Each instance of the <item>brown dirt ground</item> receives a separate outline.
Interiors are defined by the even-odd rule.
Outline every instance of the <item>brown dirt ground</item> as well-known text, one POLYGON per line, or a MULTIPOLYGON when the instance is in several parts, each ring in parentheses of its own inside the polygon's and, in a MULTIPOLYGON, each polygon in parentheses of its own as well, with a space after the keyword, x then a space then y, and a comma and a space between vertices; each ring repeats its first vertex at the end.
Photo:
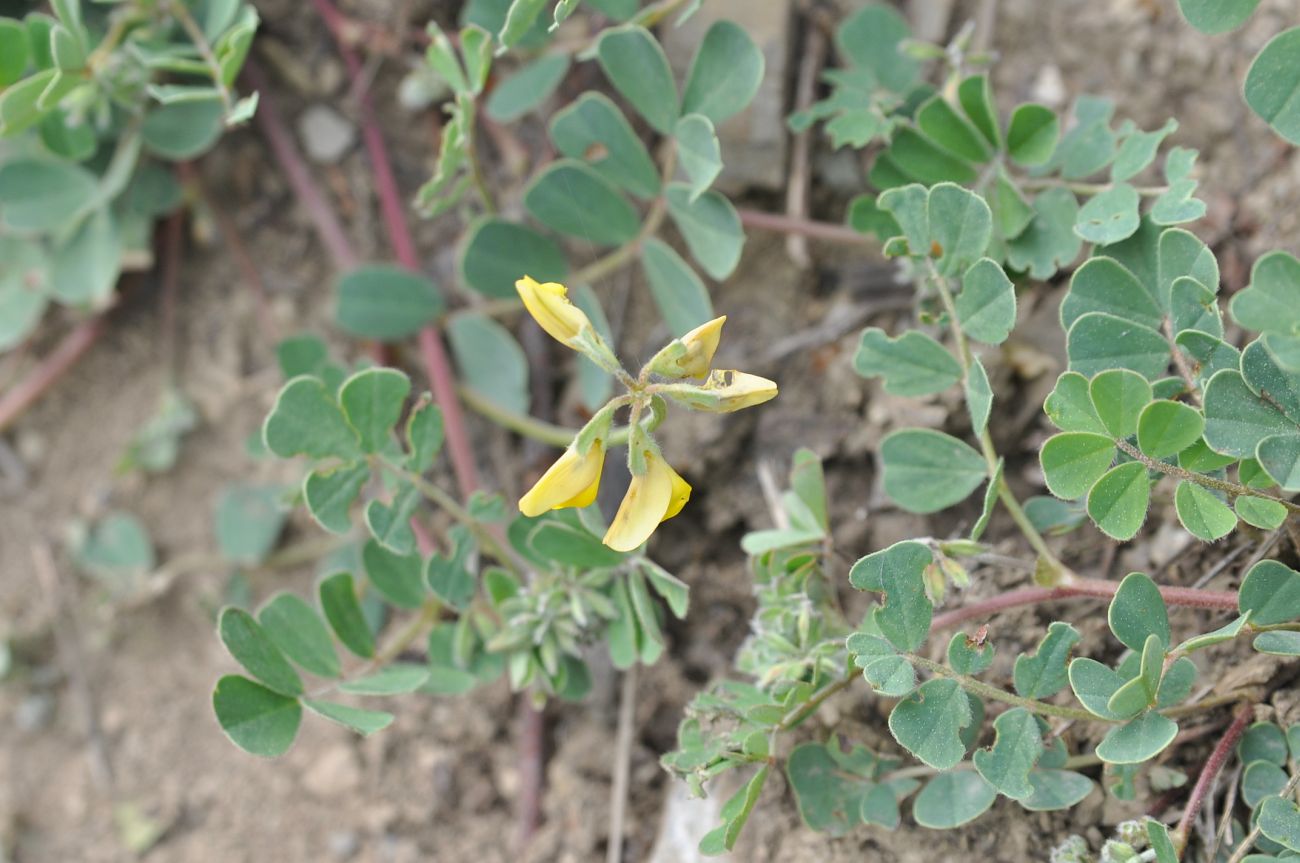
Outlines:
MULTIPOLYGON (((20 423, 9 438, 29 472, 25 487, 0 498, 0 633, 15 639, 20 671, 0 691, 0 861, 129 861, 112 816, 125 803, 168 829, 148 858, 168 861, 513 860, 511 806, 518 780, 512 741, 514 703, 501 684, 460 699, 396 701, 396 726, 366 741, 309 719, 289 756, 271 763, 242 755, 222 738, 210 713, 210 686, 233 666, 212 633, 211 609, 219 604, 231 573, 211 560, 188 569, 159 597, 136 608, 114 607, 64 565, 62 582, 76 614, 86 661, 73 675, 90 681, 113 774, 111 787, 97 782, 90 766, 82 706, 49 634, 50 608, 29 563, 31 542, 57 544, 68 519, 123 507, 146 521, 164 561, 213 548, 210 513, 219 487, 261 471, 270 479, 292 476, 286 466, 254 466, 242 452, 274 389, 273 357, 238 273, 202 220, 184 264, 178 333, 180 381, 204 415, 173 472, 149 478, 116 476, 112 468, 135 430, 152 409, 163 381, 155 278, 134 278, 107 334, 89 357, 20 423), (46 721, 19 721, 46 708, 46 721)), ((847 560, 905 536, 960 533, 969 510, 928 521, 891 510, 874 487, 868 451, 885 431, 910 419, 938 423, 951 406, 890 401, 847 371, 853 334, 777 362, 762 360, 766 345, 862 302, 882 271, 868 258, 820 248, 814 273, 798 272, 771 236, 753 237, 741 270, 715 293, 715 306, 731 315, 723 358, 778 378, 784 395, 761 412, 674 423, 668 451, 699 489, 693 513, 666 526, 657 553, 694 588, 690 619, 671 628, 669 654, 641 678, 625 860, 647 857, 669 782, 655 762, 672 740, 682 705, 701 684, 726 672, 751 607, 738 538, 745 528, 768 524, 754 469, 756 460, 768 460, 779 474, 796 444, 810 445, 826 458, 837 518, 837 546, 847 560)), ((1243 107, 1238 91, 1247 63, 1269 35, 1294 21, 1298 3, 1268 0, 1242 32, 1211 40, 1179 21, 1172 0, 1007 0, 998 4, 994 47, 1004 56, 994 73, 1003 110, 1024 99, 1096 92, 1116 98, 1120 114, 1151 128, 1173 114, 1183 123, 1173 143, 1199 147, 1210 216, 1199 229, 1223 254, 1226 291, 1242 287, 1252 258, 1270 247, 1296 249, 1298 160, 1243 107)), ((834 842, 801 827, 784 782, 771 780, 735 857, 747 861, 1039 860, 1065 833, 1130 817, 1137 811, 1093 797, 1069 814, 1027 816, 1004 800, 970 829, 937 835, 906 826, 893 834, 865 828, 834 842)), ((255 134, 241 131, 201 164, 204 174, 237 223, 272 293, 275 316, 285 328, 327 331, 328 264, 255 134)), ((527 860, 603 860, 616 700, 613 674, 604 672, 589 704, 550 708, 544 822, 527 860)), ((1026 301, 1027 335, 993 364, 1029 406, 1000 432, 1017 483, 1035 493, 1031 456, 1042 433, 1034 413, 1061 357, 1051 288, 1026 301)), ((277 75, 279 99, 291 118, 311 101, 342 102, 341 69, 322 30, 296 3, 260 3, 269 33, 307 74, 296 86, 277 75)), ((341 205, 363 254, 385 255, 360 148, 335 167, 316 172, 341 205)), ((1082 570, 1110 575, 1168 564, 1183 544, 1166 520, 1147 541, 1107 562, 1094 533, 1083 531, 1061 545, 1082 570)), ((397 114, 391 104, 397 64, 389 62, 375 84, 404 188, 419 184, 430 161, 427 128, 397 114)), ((854 693, 828 705, 819 717, 888 750, 881 705, 854 693)), ((1003 674, 1019 646, 1037 640, 1044 617, 1026 610, 998 621, 1003 674)), ((431 272, 448 274, 453 257, 446 225, 416 224, 431 272)), ((613 279, 605 298, 627 297, 626 331, 649 312, 643 285, 613 279)), ((254 595, 310 585, 309 571, 254 575, 254 595)), ((1169 582, 1194 581, 1205 557, 1196 548, 1163 571, 1169 582)), ((982 596, 1023 579, 1019 573, 984 570, 970 592, 982 596)), ((1061 610, 1089 636, 1104 625, 1088 607, 1061 610)), ((835 220, 846 189, 818 191, 821 217, 835 220)), ((1204 755, 1203 744, 1189 744, 1168 759, 1171 766, 1193 768, 1204 755)), ((374 0, 350 5, 356 15, 387 19, 393 12, 374 0)), ((311 526, 295 521, 288 543, 316 536, 311 526)), ((1205 679, 1238 665, 1225 656, 1205 679)), ((1229 587, 1238 570, 1230 566, 1215 584, 1229 587)), ((416 4, 410 20, 424 20, 429 4, 416 4)), ((1235 674, 1272 672, 1243 664, 1235 674)), ((975 10, 959 2, 957 23, 975 10)))

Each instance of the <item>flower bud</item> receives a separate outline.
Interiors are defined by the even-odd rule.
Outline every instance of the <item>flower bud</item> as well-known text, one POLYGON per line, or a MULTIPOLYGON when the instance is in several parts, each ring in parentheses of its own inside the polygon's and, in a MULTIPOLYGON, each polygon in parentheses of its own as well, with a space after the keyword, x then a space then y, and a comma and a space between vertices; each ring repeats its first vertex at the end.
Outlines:
POLYGON ((722 413, 735 411, 771 400, 779 393, 776 383, 760 376, 733 370, 713 370, 702 385, 679 384, 665 385, 658 392, 692 409, 709 412, 722 413))
POLYGON ((674 379, 687 378, 703 378, 707 375, 720 340, 722 327, 726 320, 726 316, 720 316, 697 327, 680 338, 673 341, 652 358, 648 366, 650 372, 674 379))

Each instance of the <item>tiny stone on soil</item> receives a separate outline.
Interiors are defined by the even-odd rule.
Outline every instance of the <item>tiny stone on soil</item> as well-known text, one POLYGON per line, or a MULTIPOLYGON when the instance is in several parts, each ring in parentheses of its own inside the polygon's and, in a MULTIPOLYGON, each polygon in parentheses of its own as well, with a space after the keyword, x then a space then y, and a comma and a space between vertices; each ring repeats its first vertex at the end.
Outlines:
POLYGON ((335 164, 354 146, 357 135, 356 126, 328 106, 317 104, 306 109, 298 120, 299 133, 308 156, 315 162, 321 164, 335 164))

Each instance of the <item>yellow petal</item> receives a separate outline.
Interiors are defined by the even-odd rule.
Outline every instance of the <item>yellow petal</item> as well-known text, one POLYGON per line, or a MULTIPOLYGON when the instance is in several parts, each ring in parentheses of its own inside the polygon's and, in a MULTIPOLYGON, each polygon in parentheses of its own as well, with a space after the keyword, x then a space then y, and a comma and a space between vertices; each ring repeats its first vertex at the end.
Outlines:
POLYGON ((666 521, 679 513, 688 501, 691 495, 692 487, 665 462, 664 466, 671 475, 672 489, 670 502, 662 521, 666 521))
POLYGON ((559 341, 567 345, 586 327, 592 326, 586 315, 568 300, 565 286, 555 282, 539 283, 527 275, 516 282, 516 288, 528 312, 546 332, 559 341))
POLYGON ((593 445, 586 456, 581 456, 572 448, 567 449, 519 501, 519 509, 523 515, 533 517, 552 509, 587 506, 595 499, 604 462, 604 443, 598 440, 593 445))
POLYGON ((674 490, 673 478, 676 474, 660 459, 647 450, 645 454, 647 469, 643 476, 633 476, 628 490, 612 523, 603 540, 604 544, 618 551, 632 551, 646 542, 657 526, 663 519, 673 500, 674 490))
POLYGON ((757 375, 731 370, 712 370, 704 383, 699 385, 675 384, 663 386, 659 392, 695 410, 718 413, 731 412, 762 403, 774 398, 778 393, 777 385, 772 381, 757 375))
POLYGON ((726 320, 724 315, 703 324, 684 335, 681 339, 687 350, 686 355, 676 362, 681 368, 684 376, 698 378, 702 378, 707 375, 720 340, 722 327, 726 320))

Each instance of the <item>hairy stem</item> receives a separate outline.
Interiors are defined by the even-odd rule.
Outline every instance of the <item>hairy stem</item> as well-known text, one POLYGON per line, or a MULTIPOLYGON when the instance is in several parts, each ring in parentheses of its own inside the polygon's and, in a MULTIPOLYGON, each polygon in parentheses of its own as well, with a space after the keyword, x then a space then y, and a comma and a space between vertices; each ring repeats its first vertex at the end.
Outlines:
MULTIPOLYGON (((1073 574, 1052 552, 1041 535, 1029 519, 1005 479, 999 476, 996 480, 998 498, 1022 534, 1041 559, 1053 573, 1068 578, 1073 574)), ((939 273, 931 260, 927 259, 930 280, 936 289, 947 313, 949 324, 957 349, 957 358, 961 366, 964 381, 969 377, 970 369, 975 361, 968 342, 959 322, 954 299, 946 277, 939 273)), ((990 482, 994 482, 997 470, 998 456, 990 433, 986 425, 978 435, 981 450, 986 462, 990 482)))
MULTIPOLYGON (((529 415, 520 414, 505 408, 468 386, 460 386, 459 392, 462 399, 471 409, 498 424, 527 438, 561 448, 568 446, 579 432, 578 430, 545 421, 529 415)), ((612 428, 606 442, 607 448, 627 444, 631 430, 631 425, 612 428)), ((651 401, 651 416, 646 420, 645 431, 652 432, 661 424, 666 415, 656 402, 651 401)))
POLYGON ((1039 715, 1079 721, 1109 723, 1114 724, 1116 720, 1109 720, 1098 717, 1085 709, 1062 706, 1020 696, 972 677, 958 673, 945 665, 913 653, 905 653, 904 656, 915 666, 926 669, 937 676, 953 680, 966 691, 974 695, 1024 708, 1039 715))
POLYGON ((195 47, 204 63, 208 68, 213 81, 218 90, 224 111, 227 115, 231 111, 233 104, 229 89, 224 83, 222 70, 202 29, 195 20, 182 0, 172 0, 166 8, 180 24, 195 47))
POLYGON ((1250 705, 1242 705, 1236 712, 1232 722, 1217 743, 1201 770, 1176 829, 1174 840, 1179 849, 1186 847, 1195 820, 1220 772, 1245 730, 1253 715, 1250 705))
POLYGON ((1280 504, 1291 513, 1300 513, 1300 504, 1274 496, 1247 486, 1189 471, 1184 468, 1151 458, 1140 451, 1126 440, 1116 439, 1116 446, 1128 455, 1151 469, 1170 476, 1235 496, 1246 496, 1259 498, 1280 504))

